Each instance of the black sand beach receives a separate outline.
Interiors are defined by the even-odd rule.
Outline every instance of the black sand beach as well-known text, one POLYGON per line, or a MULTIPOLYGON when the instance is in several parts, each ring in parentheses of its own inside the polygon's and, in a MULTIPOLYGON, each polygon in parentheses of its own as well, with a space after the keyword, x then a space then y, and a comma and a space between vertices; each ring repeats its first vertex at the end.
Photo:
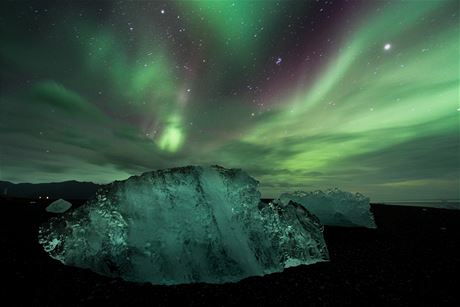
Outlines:
MULTIPOLYGON (((63 306, 92 305, 129 306, 145 305, 154 306, 265 306, 269 305, 284 306, 460 306, 460 293, 458 287, 460 272, 460 211, 454 210, 393 206, 372 204, 378 229, 369 229, 325 227, 325 237, 332 261, 308 266, 289 268, 283 272, 262 277, 252 277, 238 283, 220 285, 198 284, 175 286, 158 286, 128 282, 98 275, 88 270, 65 266, 49 257, 37 242, 37 232, 39 224, 51 216, 43 210, 51 200, 33 204, 23 199, 1 199, 1 262, 4 281, 2 286, 3 300, 12 299, 8 305, 21 306, 63 306)), ((71 201, 79 206, 83 201, 71 201)))

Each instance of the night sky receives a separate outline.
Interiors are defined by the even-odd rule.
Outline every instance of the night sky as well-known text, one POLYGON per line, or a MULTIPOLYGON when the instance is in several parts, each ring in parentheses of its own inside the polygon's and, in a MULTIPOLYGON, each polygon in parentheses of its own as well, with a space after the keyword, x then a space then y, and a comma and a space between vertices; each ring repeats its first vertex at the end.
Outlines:
POLYGON ((151 170, 192 164, 219 165, 229 168, 241 168, 260 181, 263 197, 273 197, 284 191, 321 189, 335 187, 368 195, 372 201, 391 200, 459 198, 460 159, 459 50, 459 1, 329 1, 61 1, 3 1, 0 5, 1 73, 0 118, 0 179, 16 182, 43 182, 75 180, 105 183, 151 170))

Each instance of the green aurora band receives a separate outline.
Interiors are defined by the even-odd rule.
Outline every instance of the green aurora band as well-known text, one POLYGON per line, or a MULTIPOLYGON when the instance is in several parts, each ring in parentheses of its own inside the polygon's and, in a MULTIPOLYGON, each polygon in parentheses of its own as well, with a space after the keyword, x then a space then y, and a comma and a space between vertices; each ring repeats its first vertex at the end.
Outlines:
MULTIPOLYGON (((97 19, 100 9, 83 10, 81 1, 66 14, 53 9, 39 11, 23 2, 1 4, 1 57, 2 62, 0 108, 0 179, 16 182, 41 182, 71 180, 108 182, 150 170, 192 164, 216 164, 244 169, 260 181, 263 197, 276 197, 280 192, 336 187, 369 195, 372 201, 426 199, 460 199, 460 57, 459 5, 458 1, 378 1, 344 13, 325 33, 334 37, 334 42, 313 65, 305 60, 309 51, 301 46, 289 56, 280 46, 282 40, 277 29, 292 26, 285 18, 302 7, 304 14, 319 14, 316 5, 305 6, 293 1, 282 4, 272 1, 185 1, 173 3, 143 2, 111 7, 107 1, 103 10, 111 13, 97 19), (280 66, 274 63, 282 53, 284 58, 280 66)), ((302 42, 315 36, 306 30, 305 34, 298 34, 302 42)))

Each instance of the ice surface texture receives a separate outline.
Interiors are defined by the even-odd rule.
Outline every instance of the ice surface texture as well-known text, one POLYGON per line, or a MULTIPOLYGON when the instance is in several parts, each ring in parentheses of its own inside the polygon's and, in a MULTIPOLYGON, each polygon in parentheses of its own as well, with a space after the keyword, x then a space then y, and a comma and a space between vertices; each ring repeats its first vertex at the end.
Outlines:
POLYGON ((95 199, 81 207, 51 220, 40 227, 39 241, 50 255, 65 264, 86 268, 108 276, 118 276, 127 280, 160 284, 176 284, 198 282, 215 283, 234 282, 249 276, 260 275, 281 271, 286 267, 302 264, 310 264, 328 259, 328 252, 323 238, 322 227, 318 220, 299 205, 292 203, 282 204, 274 203, 266 204, 260 202, 260 194, 257 189, 258 182, 239 169, 226 169, 218 166, 206 167, 189 166, 145 173, 140 176, 134 176, 124 181, 117 181, 99 190, 95 199))
POLYGON ((48 212, 55 213, 63 213, 70 209, 72 206, 72 204, 71 203, 67 201, 62 199, 58 199, 47 206, 45 210, 48 212))
POLYGON ((376 228, 373 215, 370 210, 369 199, 363 195, 358 193, 354 194, 336 189, 331 189, 324 191, 303 192, 299 191, 292 193, 284 193, 279 198, 279 202, 287 204, 290 200, 300 204, 310 212, 317 216, 323 225, 341 226, 350 227, 361 227, 376 228))

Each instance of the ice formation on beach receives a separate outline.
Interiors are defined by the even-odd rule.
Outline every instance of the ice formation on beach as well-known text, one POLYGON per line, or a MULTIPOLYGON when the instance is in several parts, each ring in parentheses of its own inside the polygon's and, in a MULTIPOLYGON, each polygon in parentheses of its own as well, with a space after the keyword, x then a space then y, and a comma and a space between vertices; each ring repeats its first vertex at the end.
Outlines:
POLYGON ((95 199, 63 216, 54 217, 39 228, 39 241, 50 255, 65 264, 86 268, 108 276, 117 276, 127 280, 160 284, 176 284, 198 282, 216 283, 235 282, 246 277, 282 271, 286 267, 328 260, 328 253, 322 233, 322 226, 317 219, 301 206, 292 202, 282 203, 274 202, 267 204, 260 202, 258 182, 239 169, 226 169, 218 166, 206 167, 190 166, 150 172, 113 183, 99 190, 95 199))
POLYGON ((305 192, 299 191, 292 193, 284 193, 279 198, 279 202, 286 204, 291 200, 300 204, 309 211, 318 217, 323 225, 339 226, 376 228, 376 226, 372 212, 370 210, 369 198, 359 193, 353 194, 349 192, 345 192, 338 189, 330 189, 323 192, 319 190, 311 192, 305 192))
POLYGON ((63 213, 70 209, 72 206, 72 204, 71 203, 67 201, 62 199, 58 199, 47 206, 45 210, 48 212, 53 213, 63 213))

